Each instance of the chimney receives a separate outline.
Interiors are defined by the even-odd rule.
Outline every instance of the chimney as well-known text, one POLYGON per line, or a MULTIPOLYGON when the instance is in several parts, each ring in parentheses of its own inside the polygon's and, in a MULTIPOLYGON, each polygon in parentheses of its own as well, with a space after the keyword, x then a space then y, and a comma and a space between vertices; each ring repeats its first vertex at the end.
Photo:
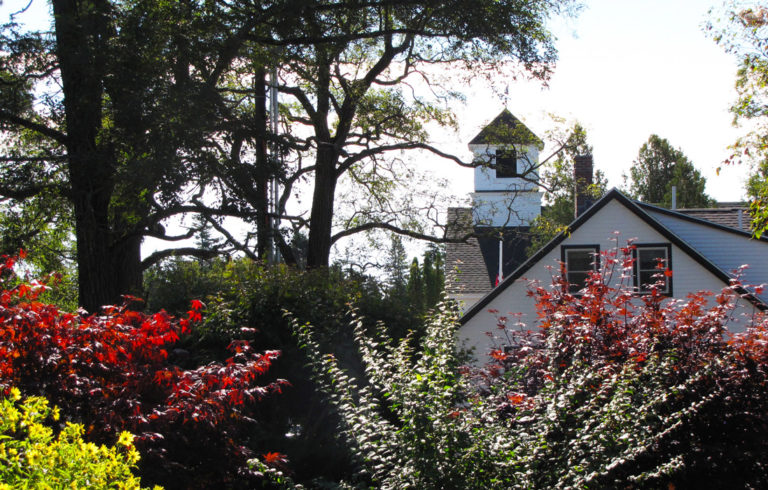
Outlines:
POLYGON ((575 218, 580 215, 593 204, 594 200, 592 196, 588 193, 588 188, 593 182, 593 159, 592 155, 579 155, 574 158, 575 211, 575 218))

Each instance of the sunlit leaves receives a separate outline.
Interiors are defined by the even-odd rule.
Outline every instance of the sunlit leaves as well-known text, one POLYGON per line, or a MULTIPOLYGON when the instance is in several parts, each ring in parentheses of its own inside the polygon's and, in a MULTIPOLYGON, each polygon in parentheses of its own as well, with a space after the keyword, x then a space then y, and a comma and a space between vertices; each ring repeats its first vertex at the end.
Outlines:
MULTIPOLYGON (((201 319, 202 302, 193 300, 188 317, 178 322, 165 312, 146 314, 131 310, 126 306, 105 306, 101 313, 87 316, 62 312, 55 306, 39 302, 36 296, 46 288, 43 282, 22 283, 13 288, 3 287, 0 296, 0 388, 7 390, 14 385, 26 393, 42 393, 74 420, 84 423, 87 438, 107 441, 124 429, 136 434, 135 444, 142 452, 141 472, 155 482, 186 481, 199 486, 218 485, 238 472, 245 481, 259 476, 247 468, 246 459, 253 451, 245 445, 241 434, 254 425, 253 406, 271 393, 279 393, 287 382, 280 380, 259 386, 258 379, 264 375, 278 355, 276 351, 258 353, 245 341, 234 341, 230 347, 233 354, 225 363, 213 363, 194 369, 184 369, 176 365, 179 337, 201 319), (190 453, 187 448, 191 444, 208 450, 190 453), (187 476, 181 477, 172 468, 188 468, 187 476)), ((12 277, 15 258, 5 257, 0 265, 0 278, 7 282, 12 277)), ((137 300, 127 296, 126 302, 137 300)))

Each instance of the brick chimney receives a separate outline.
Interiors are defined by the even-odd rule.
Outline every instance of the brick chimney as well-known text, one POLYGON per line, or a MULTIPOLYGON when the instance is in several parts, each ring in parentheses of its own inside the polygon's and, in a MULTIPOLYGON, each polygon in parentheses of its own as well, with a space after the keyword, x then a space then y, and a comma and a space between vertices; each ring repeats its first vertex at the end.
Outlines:
POLYGON ((594 200, 592 196, 588 193, 588 188, 593 182, 593 159, 592 155, 578 155, 574 159, 575 211, 575 218, 580 215, 593 204, 594 200))

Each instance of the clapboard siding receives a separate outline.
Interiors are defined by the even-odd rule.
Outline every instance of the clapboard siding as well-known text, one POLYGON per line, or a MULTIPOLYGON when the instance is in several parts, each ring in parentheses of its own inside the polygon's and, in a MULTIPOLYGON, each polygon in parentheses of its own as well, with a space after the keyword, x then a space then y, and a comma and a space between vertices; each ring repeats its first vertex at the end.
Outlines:
MULTIPOLYGON (((529 268, 524 275, 516 280, 464 323, 459 332, 460 344, 474 349, 479 360, 484 361, 491 345, 487 332, 495 333, 497 316, 507 316, 511 320, 518 315, 520 320, 530 326, 536 325, 537 317, 534 300, 526 294, 532 281, 536 281, 548 288, 551 283, 552 275, 558 272, 562 245, 589 245, 598 244, 602 252, 626 245, 628 239, 635 239, 635 244, 650 243, 669 243, 668 239, 617 200, 611 200, 560 243, 529 268), (498 315, 488 310, 498 310, 498 315)), ((722 280, 706 269, 693 258, 672 243, 673 294, 674 298, 685 298, 688 294, 700 291, 720 291, 725 285, 722 280)), ((730 329, 737 331, 743 329, 735 322, 730 329)), ((752 312, 752 305, 745 301, 739 301, 752 312)), ((497 339, 502 344, 504 339, 497 339)))

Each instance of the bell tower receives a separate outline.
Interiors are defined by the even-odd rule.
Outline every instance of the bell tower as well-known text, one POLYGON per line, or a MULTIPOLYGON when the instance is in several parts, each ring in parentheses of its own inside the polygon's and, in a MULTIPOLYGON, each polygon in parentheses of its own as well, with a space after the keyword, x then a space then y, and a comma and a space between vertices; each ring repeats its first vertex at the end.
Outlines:
POLYGON ((476 135, 469 143, 469 149, 473 152, 474 170, 474 191, 471 195, 473 203, 471 208, 448 208, 446 231, 450 238, 470 237, 465 242, 448 243, 446 247, 446 291, 449 297, 456 299, 463 308, 468 308, 490 291, 527 259, 526 251, 531 242, 530 231, 531 222, 540 215, 542 195, 538 190, 538 158, 544 143, 509 111, 505 109, 476 135))
POLYGON ((477 166, 474 170, 473 219, 475 227, 506 228, 528 227, 535 218, 540 215, 542 195, 538 190, 538 164, 539 152, 543 146, 543 142, 508 110, 504 109, 491 123, 486 126, 469 142, 469 148, 473 153, 473 159, 477 166))

